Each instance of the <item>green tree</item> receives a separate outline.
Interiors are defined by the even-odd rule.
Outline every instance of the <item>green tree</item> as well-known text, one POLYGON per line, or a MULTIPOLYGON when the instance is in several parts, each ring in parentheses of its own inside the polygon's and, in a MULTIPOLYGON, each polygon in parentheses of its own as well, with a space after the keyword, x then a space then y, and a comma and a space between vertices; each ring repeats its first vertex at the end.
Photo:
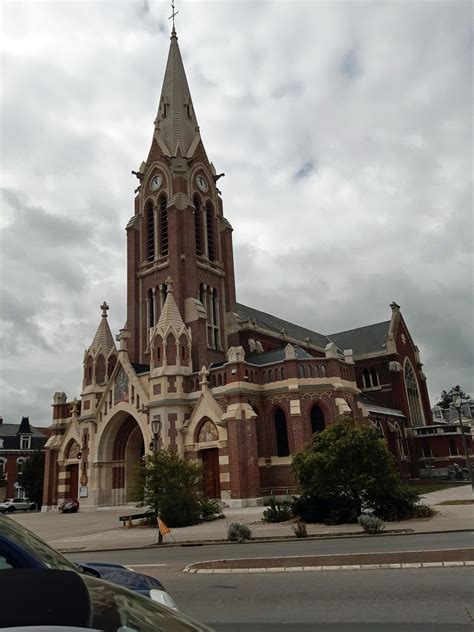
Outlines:
POLYGON ((398 519, 408 516, 419 500, 419 495, 403 487, 394 465, 394 460, 385 443, 374 428, 368 425, 356 425, 351 418, 343 417, 337 420, 321 433, 315 434, 310 442, 294 457, 293 467, 303 495, 295 504, 295 511, 306 521, 354 522, 363 511, 371 511, 383 519, 398 519))
POLYGON ((135 499, 140 501, 142 505, 149 507, 170 527, 179 527, 197 524, 201 518, 202 478, 200 465, 194 462, 180 458, 176 452, 171 450, 159 450, 156 454, 145 456, 138 466, 137 483, 135 493, 135 499))
POLYGON ((45 456, 42 450, 36 450, 24 461, 22 471, 18 477, 18 481, 29 500, 34 501, 39 509, 41 507, 43 498, 44 468, 45 456))
POLYGON ((443 390, 440 395, 439 401, 436 404, 436 406, 446 409, 450 408, 450 406, 453 400, 453 396, 455 393, 459 393, 461 397, 464 401, 471 399, 470 395, 466 394, 459 385, 451 387, 450 391, 443 390))

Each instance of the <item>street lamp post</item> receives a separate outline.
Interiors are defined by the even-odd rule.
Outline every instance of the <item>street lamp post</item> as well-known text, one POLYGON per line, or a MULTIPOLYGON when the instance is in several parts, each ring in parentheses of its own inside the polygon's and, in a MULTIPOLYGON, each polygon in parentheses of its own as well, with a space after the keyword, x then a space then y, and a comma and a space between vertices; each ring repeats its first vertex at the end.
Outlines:
MULTIPOLYGON (((153 454, 155 458, 158 450, 158 438, 161 426, 161 422, 157 419, 153 419, 151 423, 151 427, 153 435, 153 454)), ((158 536, 158 544, 163 544, 163 538, 158 521, 159 515, 159 510, 158 503, 156 503, 157 520, 158 536)))
POLYGON ((474 480, 473 471, 471 466, 470 457, 468 449, 466 436, 462 419, 462 396, 458 393, 454 393, 452 402, 457 411, 461 432, 465 457, 466 465, 469 475, 473 492, 474 492, 474 480))
POLYGON ((159 420, 154 419, 151 423, 151 427, 153 435, 153 450, 154 454, 156 454, 158 445, 158 437, 160 430, 160 428, 161 424, 159 420))

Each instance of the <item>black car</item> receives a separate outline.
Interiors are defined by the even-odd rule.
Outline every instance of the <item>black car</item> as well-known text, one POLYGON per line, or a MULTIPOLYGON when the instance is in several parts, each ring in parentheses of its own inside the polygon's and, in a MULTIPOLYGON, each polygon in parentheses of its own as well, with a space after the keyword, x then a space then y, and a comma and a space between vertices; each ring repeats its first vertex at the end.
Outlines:
POLYGON ((2 604, 2 611, 0 617, 0 628, 15 628, 31 626, 32 629, 53 630, 58 626, 62 628, 78 630, 94 630, 106 632, 207 632, 209 628, 131 591, 99 579, 72 571, 36 569, 9 569, 0 571, 0 592, 2 604))
POLYGON ((69 560, 30 531, 13 520, 5 516, 0 516, 0 572, 4 569, 12 568, 19 569, 26 569, 30 568, 43 569, 70 570, 106 580, 129 589, 173 609, 177 609, 177 606, 158 579, 132 571, 120 565, 89 562, 82 564, 77 564, 69 560))

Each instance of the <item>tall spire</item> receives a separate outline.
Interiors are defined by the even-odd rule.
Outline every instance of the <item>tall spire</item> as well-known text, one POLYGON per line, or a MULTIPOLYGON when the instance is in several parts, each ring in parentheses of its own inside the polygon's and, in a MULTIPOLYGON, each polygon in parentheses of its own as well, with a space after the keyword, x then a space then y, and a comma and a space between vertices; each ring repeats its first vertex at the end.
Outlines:
POLYGON ((178 44, 178 40, 174 24, 174 17, 175 13, 173 5, 173 27, 171 35, 169 52, 155 125, 155 136, 167 150, 170 156, 176 156, 179 149, 182 156, 186 156, 199 130, 197 121, 178 44))

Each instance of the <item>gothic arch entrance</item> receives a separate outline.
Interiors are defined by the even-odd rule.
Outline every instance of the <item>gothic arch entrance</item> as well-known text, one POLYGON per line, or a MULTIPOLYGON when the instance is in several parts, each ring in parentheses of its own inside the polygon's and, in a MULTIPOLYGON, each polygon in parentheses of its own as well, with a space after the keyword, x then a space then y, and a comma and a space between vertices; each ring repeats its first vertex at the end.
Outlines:
POLYGON ((145 453, 145 443, 141 429, 134 417, 126 413, 117 413, 108 423, 100 441, 98 458, 99 476, 98 505, 121 505, 133 501, 137 472, 137 467, 141 458, 145 453))
POLYGON ((205 419, 201 424, 197 436, 197 441, 203 469, 203 490, 205 495, 209 498, 221 498, 220 480, 219 451, 217 444, 218 436, 218 431, 216 426, 211 420, 205 419))

